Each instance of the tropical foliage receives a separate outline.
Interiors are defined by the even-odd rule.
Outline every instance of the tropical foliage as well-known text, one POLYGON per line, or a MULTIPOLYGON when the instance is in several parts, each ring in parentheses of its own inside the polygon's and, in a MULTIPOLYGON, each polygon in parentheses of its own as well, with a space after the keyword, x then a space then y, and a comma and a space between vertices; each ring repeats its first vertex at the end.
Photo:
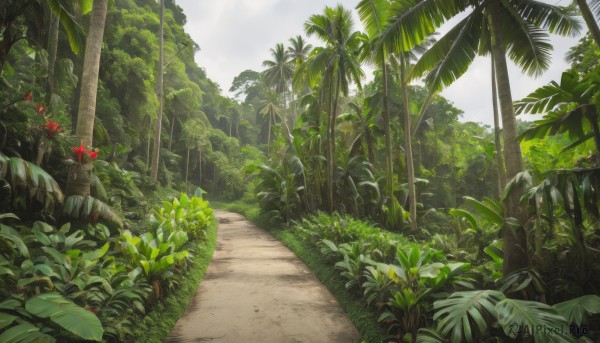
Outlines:
POLYGON ((288 226, 297 237, 311 243, 340 275, 350 295, 364 299, 394 340, 427 342, 462 341, 567 341, 587 331, 591 340, 598 338, 600 179, 599 1, 578 0, 566 7, 541 1, 503 0, 357 0, 355 9, 329 5, 306 19, 303 31, 265 51, 264 70, 243 70, 233 81, 228 98, 193 59, 199 47, 183 29, 188 19, 175 1, 128 0, 26 1, 7 0, 0 13, 0 341, 132 340, 130 328, 167 293, 176 291, 198 244, 202 244, 214 215, 203 195, 258 204, 269 222, 288 226), (491 56, 495 128, 462 120, 462 110, 437 93, 463 75, 477 56, 491 56), (591 32, 566 54, 571 66, 561 77, 513 103, 507 59, 512 60, 523 73, 536 76, 550 67, 550 34, 573 36, 582 29, 580 15, 591 32), (516 120, 530 114, 543 115, 532 123, 516 120), (445 22, 449 26, 444 35, 434 34, 445 22), (366 65, 374 75, 365 81, 366 65))

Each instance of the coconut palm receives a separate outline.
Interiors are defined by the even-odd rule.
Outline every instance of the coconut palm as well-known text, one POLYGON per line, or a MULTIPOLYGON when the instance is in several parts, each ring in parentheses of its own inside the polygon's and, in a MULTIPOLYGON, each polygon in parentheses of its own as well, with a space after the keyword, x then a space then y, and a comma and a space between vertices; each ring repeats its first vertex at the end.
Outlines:
POLYGON ((378 40, 388 20, 388 11, 390 4, 388 0, 361 0, 356 8, 365 28, 368 37, 367 46, 364 50, 363 58, 367 59, 374 63, 381 69, 383 85, 383 123, 386 152, 386 186, 387 194, 390 198, 394 196, 393 179, 393 158, 390 128, 390 121, 388 91, 388 80, 387 51, 384 44, 379 44, 378 40))
MULTIPOLYGON (((548 66, 551 47, 545 40, 547 36, 545 29, 562 34, 576 33, 579 24, 567 9, 535 1, 508 1, 496 0, 486 1, 454 0, 441 3, 431 0, 394 3, 391 8, 391 18, 383 34, 383 41, 391 48, 406 50, 419 43, 438 26, 443 22, 465 11, 468 14, 431 48, 423 57, 423 64, 430 64, 431 60, 439 61, 426 80, 434 88, 448 85, 465 72, 477 53, 490 51, 493 55, 504 134, 505 147, 504 151, 507 175, 507 179, 513 179, 522 169, 522 156, 520 146, 516 139, 517 129, 513 106, 506 57, 507 53, 524 71, 534 75, 548 66), (413 4, 408 11, 405 6, 407 2, 413 4)), ((505 253, 504 271, 507 276, 512 271, 528 266, 527 243, 523 227, 511 228, 508 224, 511 220, 505 225, 504 234, 505 253)), ((505 210, 505 218, 515 218, 524 224, 526 215, 519 205, 521 189, 516 189, 507 196, 505 210)), ((419 75, 423 70, 417 63, 415 74, 419 75)))
MULTIPOLYGON (((268 68, 261 73, 266 84, 276 92, 282 96, 283 100, 283 109, 287 110, 287 94, 294 72, 294 66, 290 61, 290 57, 283 44, 278 43, 274 49, 271 49, 273 60, 267 60, 263 61, 263 66, 268 68)), ((285 113, 282 113, 283 117, 283 122, 289 137, 289 132, 290 132, 285 113)))
POLYGON ((301 35, 297 35, 297 36, 289 39, 290 45, 287 49, 287 53, 291 61, 295 62, 296 65, 300 65, 308 58, 309 54, 312 49, 312 45, 306 42, 306 41, 301 35))
POLYGON ((279 102, 277 98, 276 94, 272 93, 267 98, 261 101, 261 107, 258 112, 259 115, 266 119, 268 124, 267 129, 267 155, 270 151, 270 147, 272 126, 276 123, 277 119, 281 119, 283 122, 283 109, 279 106, 279 102))
POLYGON ((296 75, 307 75, 313 86, 321 79, 321 99, 327 99, 327 121, 326 130, 327 134, 328 204, 329 210, 333 210, 334 178, 335 164, 334 160, 335 152, 335 130, 340 94, 347 95, 350 83, 355 82, 360 89, 360 80, 364 75, 359 62, 356 56, 362 34, 353 30, 353 21, 351 12, 339 5, 334 8, 325 7, 323 14, 312 15, 305 24, 305 31, 310 36, 315 35, 325 43, 325 47, 317 47, 306 62, 299 69, 296 75))
MULTIPOLYGON (((93 138, 97 91, 100 61, 107 10, 107 0, 98 0, 93 3, 85 51, 79 103, 79 107, 77 119, 76 134, 82 145, 92 147, 93 138)), ((66 190, 66 195, 77 195, 86 196, 90 194, 91 176, 91 166, 88 168, 74 166, 69 171, 66 190)))

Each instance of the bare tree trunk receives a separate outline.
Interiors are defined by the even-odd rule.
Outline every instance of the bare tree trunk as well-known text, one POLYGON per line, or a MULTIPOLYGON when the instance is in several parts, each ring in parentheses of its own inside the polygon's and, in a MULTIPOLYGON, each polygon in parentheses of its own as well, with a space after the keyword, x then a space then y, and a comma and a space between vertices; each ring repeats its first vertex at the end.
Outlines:
POLYGON ((151 181, 157 182, 158 176, 158 170, 160 154, 161 136, 162 123, 163 105, 163 63, 164 55, 163 57, 164 43, 164 0, 160 0, 160 12, 159 14, 160 18, 159 41, 159 62, 157 84, 157 95, 159 103, 155 133, 152 161, 150 175, 151 181))
POLYGON ((383 87, 384 94, 383 97, 383 111, 384 133, 386 152, 386 183, 388 196, 391 198, 395 196, 394 195, 393 188, 394 188, 393 181, 394 177, 393 170, 393 157, 391 137, 390 128, 390 117, 388 105, 388 75, 385 54, 384 52, 382 55, 382 61, 383 87))
POLYGON ((417 230, 417 225, 416 192, 414 180, 415 179, 414 172, 414 162, 413 162, 410 114, 408 87, 406 71, 406 56, 402 53, 400 54, 401 66, 401 77, 403 101, 404 122, 405 140, 405 147, 407 176, 407 180, 409 192, 409 208, 411 231, 416 232, 417 230))
POLYGON ((47 95, 46 101, 49 105, 50 103, 52 95, 56 93, 55 68, 57 52, 58 42, 59 24, 59 20, 56 15, 50 12, 50 23, 48 43, 47 52, 48 50, 48 70, 46 91, 47 95))
MULTIPOLYGON (((507 175, 507 179, 513 179, 522 169, 522 155, 520 145, 517 139, 517 125, 513 105, 506 58, 506 51, 502 39, 502 28, 498 25, 500 12, 497 7, 502 5, 498 2, 492 2, 490 14, 492 52, 494 57, 497 82, 504 136, 504 151, 507 175)), ((528 253, 527 238, 523 227, 516 228, 504 223, 504 254, 503 273, 507 275, 517 270, 530 266, 528 253)), ((527 215, 522 209, 519 202, 523 190, 521 186, 517 186, 506 198, 504 214, 505 218, 515 218, 524 225, 527 215)))
POLYGON ((492 56, 491 60, 492 64, 491 68, 492 78, 492 96, 493 104, 494 126, 494 139, 496 154, 497 171, 498 183, 498 198, 500 197, 506 185, 506 175, 503 158, 502 157, 502 150, 500 137, 499 116, 497 97, 497 89, 496 74, 494 64, 494 57, 492 56))
POLYGON ((83 145, 87 147, 91 147, 93 142, 93 133, 95 116, 97 91, 101 53, 107 10, 107 0, 96 0, 93 4, 86 46, 81 83, 81 88, 77 120, 76 135, 83 145))
MULTIPOLYGON (((91 147, 93 142, 93 132, 95 116, 97 90, 99 74, 100 61, 107 10, 107 0, 98 0, 93 2, 84 59, 78 114, 77 118, 76 135, 81 142, 86 147, 91 147)), ((66 195, 80 195, 85 196, 90 195, 92 166, 91 164, 76 164, 69 169, 67 177, 66 195)))

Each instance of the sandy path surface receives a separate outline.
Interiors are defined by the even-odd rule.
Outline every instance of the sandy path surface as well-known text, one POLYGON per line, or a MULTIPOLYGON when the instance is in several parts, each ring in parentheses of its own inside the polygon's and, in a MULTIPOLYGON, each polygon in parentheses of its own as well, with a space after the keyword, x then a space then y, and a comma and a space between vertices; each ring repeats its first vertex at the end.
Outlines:
POLYGON ((221 211, 215 211, 216 217, 221 219, 219 226, 216 249, 204 279, 187 309, 167 338, 167 342, 360 342, 360 335, 331 294, 293 253, 269 234, 247 221, 239 214, 221 211))

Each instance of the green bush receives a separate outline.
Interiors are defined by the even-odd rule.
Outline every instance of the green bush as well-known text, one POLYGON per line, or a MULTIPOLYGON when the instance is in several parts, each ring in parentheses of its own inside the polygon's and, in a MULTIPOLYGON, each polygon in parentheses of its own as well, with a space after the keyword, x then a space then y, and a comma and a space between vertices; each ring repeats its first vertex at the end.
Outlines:
POLYGON ((213 216, 213 210, 209 206, 209 202, 198 197, 189 198, 185 193, 181 193, 179 199, 175 198, 172 202, 163 201, 163 207, 155 210, 152 216, 152 221, 160 227, 166 228, 170 231, 184 231, 191 240, 199 240, 205 238, 207 229, 213 216))

